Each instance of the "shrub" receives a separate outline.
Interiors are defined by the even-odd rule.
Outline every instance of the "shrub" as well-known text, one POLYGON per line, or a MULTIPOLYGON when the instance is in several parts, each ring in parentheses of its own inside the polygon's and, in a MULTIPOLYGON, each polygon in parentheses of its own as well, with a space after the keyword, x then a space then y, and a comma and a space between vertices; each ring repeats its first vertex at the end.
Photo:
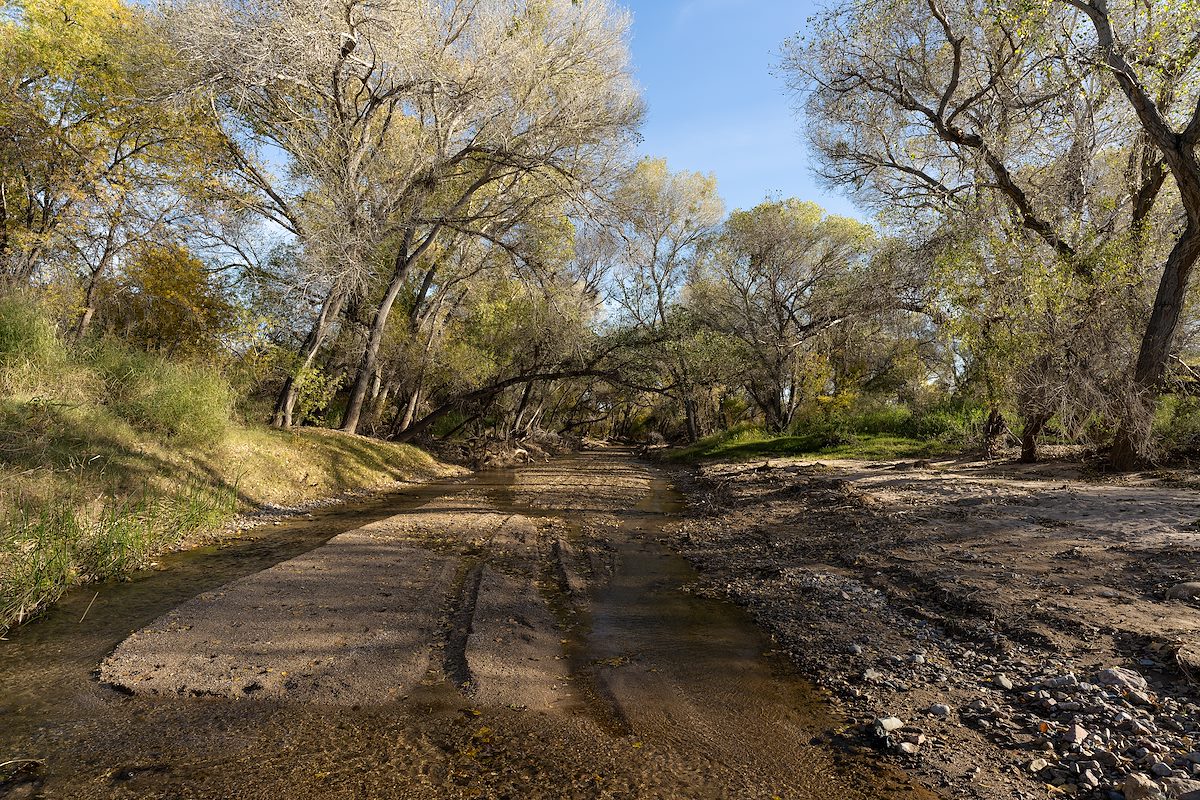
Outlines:
POLYGON ((211 446, 223 437, 229 425, 232 406, 230 385, 213 369, 201 365, 171 362, 160 356, 136 351, 112 344, 102 344, 92 351, 90 361, 103 378, 107 392, 105 403, 113 414, 144 431, 163 434, 184 444, 211 446))
POLYGON ((1188 396, 1172 395, 1163 398, 1154 419, 1153 430, 1158 447, 1167 455, 1192 455, 1200 450, 1200 398, 1188 396))

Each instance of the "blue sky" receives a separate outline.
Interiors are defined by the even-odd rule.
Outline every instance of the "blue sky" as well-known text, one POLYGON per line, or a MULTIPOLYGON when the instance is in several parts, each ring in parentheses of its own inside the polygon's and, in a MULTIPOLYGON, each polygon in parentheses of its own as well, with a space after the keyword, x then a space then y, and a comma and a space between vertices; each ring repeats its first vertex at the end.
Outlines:
POLYGON ((623 0, 634 15, 632 46, 636 70, 649 109, 641 151, 646 155, 666 158, 671 168, 715 173, 728 209, 752 207, 772 192, 816 201, 832 212, 862 216, 844 196, 823 190, 812 177, 790 99, 780 78, 770 74, 784 39, 801 30, 818 5, 810 0, 623 0))

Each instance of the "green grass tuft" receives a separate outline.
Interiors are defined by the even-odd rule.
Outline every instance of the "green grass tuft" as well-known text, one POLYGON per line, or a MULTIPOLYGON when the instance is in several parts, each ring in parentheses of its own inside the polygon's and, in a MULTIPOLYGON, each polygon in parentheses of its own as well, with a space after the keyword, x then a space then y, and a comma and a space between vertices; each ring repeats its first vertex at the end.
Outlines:
POLYGON ((20 507, 0 516, 0 630, 26 620, 42 608, 56 601, 66 590, 80 582, 122 577, 147 566, 152 555, 178 543, 190 534, 218 526, 230 518, 237 508, 236 492, 193 483, 170 495, 149 494, 136 498, 117 498, 105 503, 88 502, 81 498, 58 497, 33 506, 20 507))

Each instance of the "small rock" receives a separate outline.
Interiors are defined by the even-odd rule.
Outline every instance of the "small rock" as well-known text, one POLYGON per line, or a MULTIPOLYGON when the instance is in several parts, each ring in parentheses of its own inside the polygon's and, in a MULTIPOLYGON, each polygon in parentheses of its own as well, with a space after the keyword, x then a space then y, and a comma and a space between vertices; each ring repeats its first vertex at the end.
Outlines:
POLYGON ((885 734, 898 730, 904 726, 903 721, 896 717, 892 716, 877 718, 875 724, 876 729, 881 731, 885 734))
POLYGON ((1090 734, 1086 729, 1076 723, 1070 727, 1062 737, 1066 742, 1078 744, 1083 742, 1090 734))
POLYGON ((1149 735, 1155 732, 1154 727, 1150 724, 1144 721, 1137 719, 1132 719, 1129 724, 1130 729, 1134 734, 1141 735, 1149 735))
POLYGON ((1072 673, 1068 673, 1067 675, 1050 677, 1043 680, 1042 685, 1047 688, 1053 689, 1057 689, 1077 686, 1079 683, 1078 678, 1072 673))
POLYGON ((1046 759, 1040 758, 1036 758, 1028 763, 1028 768, 1031 772, 1038 773, 1048 768, 1049 763, 1046 759))
POLYGON ((920 750, 920 746, 911 742, 902 742, 899 746, 899 750, 904 753, 910 755, 916 755, 920 750))
POLYGON ((1098 685, 1109 687, 1116 687, 1129 690, 1135 690, 1145 692, 1148 688, 1146 680, 1136 671, 1120 667, 1114 667, 1100 671, 1096 676, 1095 681, 1098 685))
POLYGON ((1193 780, 1181 778, 1168 778, 1163 781, 1163 784, 1166 795, 1174 800, 1200 800, 1200 782, 1193 780))
POLYGON ((1169 588, 1166 593, 1166 600, 1189 600, 1200 596, 1200 582, 1184 582, 1175 585, 1169 588))
POLYGON ((1126 779, 1122 787, 1126 800, 1161 800, 1164 796, 1158 785, 1148 777, 1140 773, 1132 773, 1126 779))
POLYGON ((848 648, 848 652, 853 655, 863 655, 864 649, 861 645, 857 644, 851 644, 848 648))
POLYGON ((1013 689, 1014 685, 1011 680, 1007 678, 1005 674, 999 674, 994 678, 994 683, 997 687, 1010 692, 1013 689))
POLYGON ((935 703, 928 708, 928 713, 936 717, 945 718, 949 716, 950 712, 949 706, 935 703))
POLYGON ((1171 766, 1163 762, 1155 762, 1150 768, 1151 773, 1160 778, 1171 777, 1174 771, 1171 766))

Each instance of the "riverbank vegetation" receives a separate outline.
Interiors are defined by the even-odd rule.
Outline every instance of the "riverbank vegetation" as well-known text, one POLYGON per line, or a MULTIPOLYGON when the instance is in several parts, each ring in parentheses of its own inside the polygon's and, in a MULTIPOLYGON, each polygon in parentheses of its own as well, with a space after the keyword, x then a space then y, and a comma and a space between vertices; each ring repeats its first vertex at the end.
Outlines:
POLYGON ((237 512, 268 506, 297 506, 348 491, 391 487, 397 479, 420 480, 445 474, 445 468, 414 447, 315 429, 286 432, 242 423, 235 409, 228 373, 232 366, 175 361, 107 339, 75 344, 62 340, 44 311, 25 297, 0 298, 0 557, 0 629, 23 620, 79 582, 126 575, 147 565, 155 554, 227 524, 237 512))
POLYGON ((1196 14, 1175 12, 1173 0, 1138 5, 1057 0, 996 12, 941 0, 836 3, 814 21, 810 35, 784 44, 779 69, 796 90, 821 175, 877 214, 871 222, 834 216, 799 198, 771 197, 751 209, 725 209, 715 178, 633 155, 643 109, 628 58, 631 17, 610 0, 328 2, 183 0, 150 6, 113 0, 8 0, 0 17, 0 248, 5 496, 30 527, 73 472, 103 474, 109 498, 148 482, 155 500, 190 485, 180 510, 153 515, 202 519, 235 496, 261 501, 275 494, 251 487, 276 459, 296 459, 296 473, 341 473, 332 451, 382 474, 403 451, 316 434, 317 429, 418 444, 596 436, 691 446, 683 455, 801 453, 910 458, 968 448, 1035 460, 1044 441, 1080 446, 1120 469, 1193 454, 1200 441, 1192 270, 1200 252, 1196 14), (230 447, 258 467, 226 469, 230 447))

